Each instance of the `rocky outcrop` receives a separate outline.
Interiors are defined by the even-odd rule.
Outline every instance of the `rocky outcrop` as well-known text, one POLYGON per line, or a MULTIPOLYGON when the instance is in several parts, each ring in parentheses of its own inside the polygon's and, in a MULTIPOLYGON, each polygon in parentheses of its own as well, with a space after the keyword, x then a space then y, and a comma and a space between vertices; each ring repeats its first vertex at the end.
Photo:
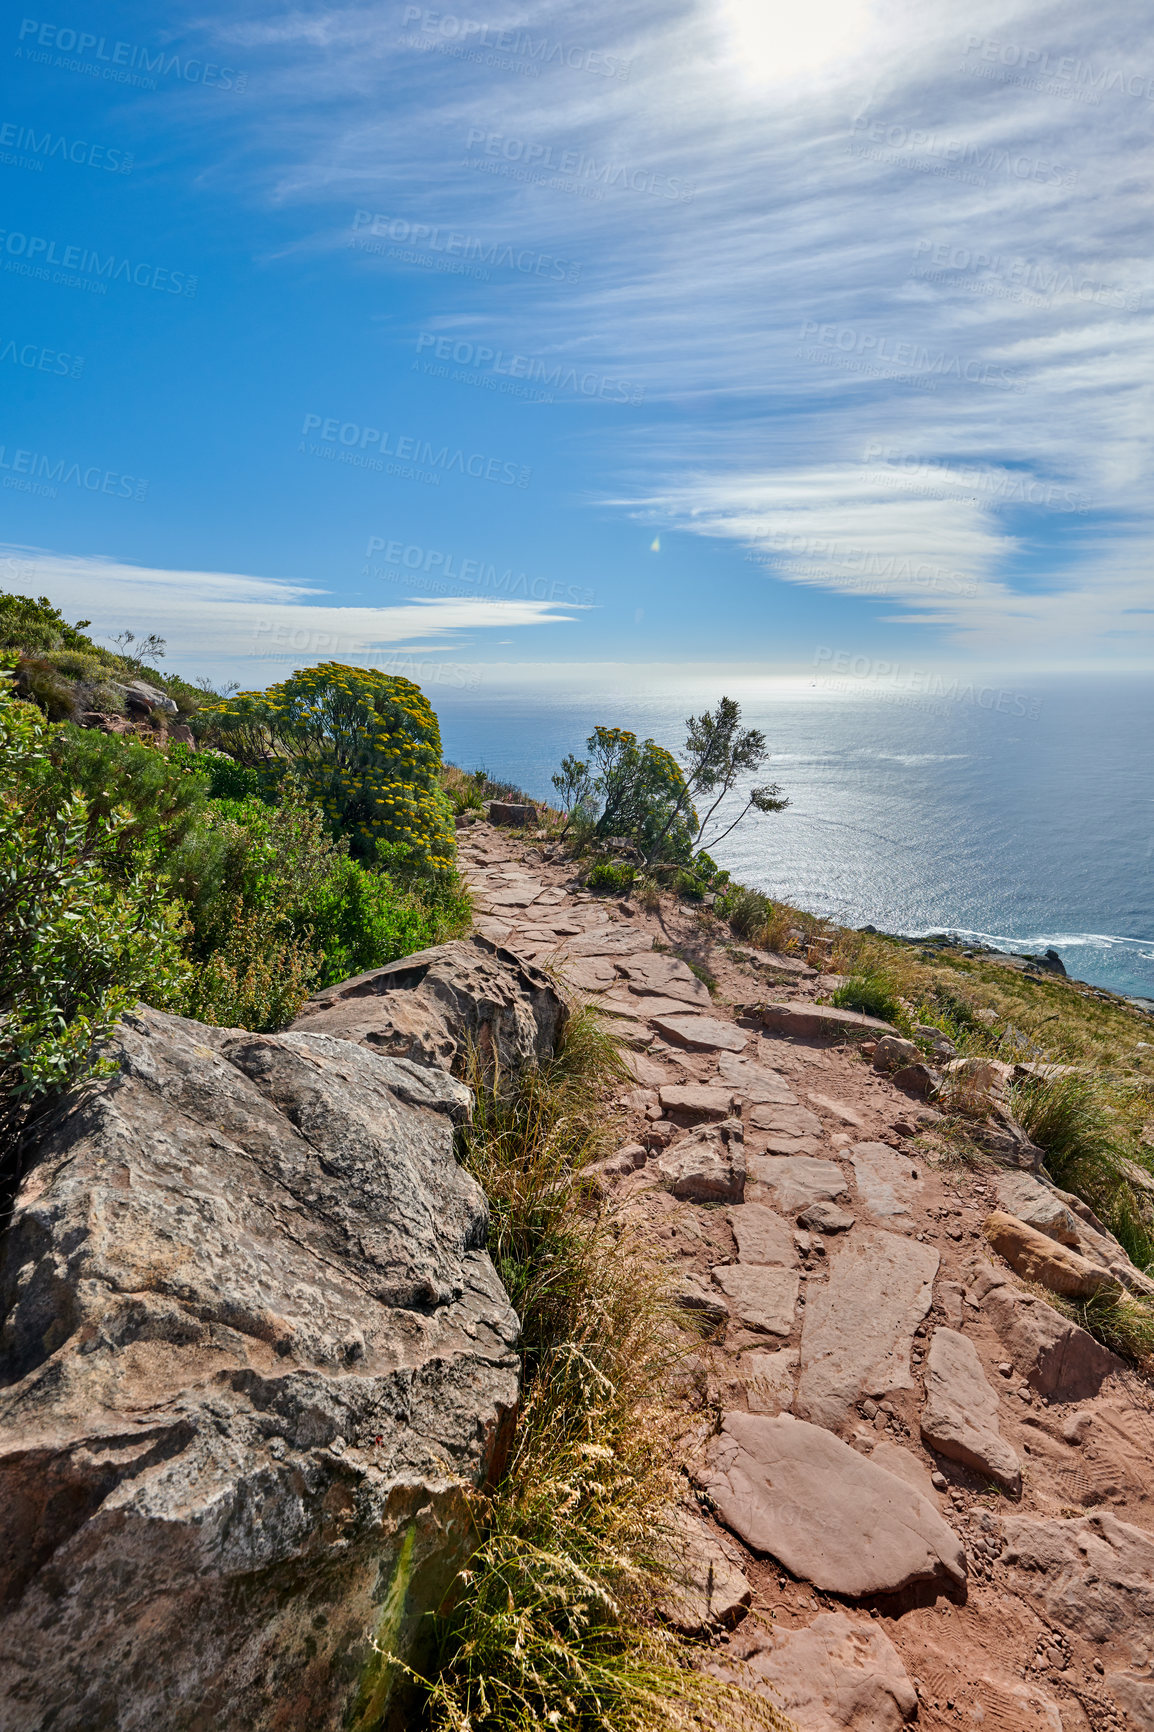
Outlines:
POLYGON ((438 1605, 471 1543, 467 1493, 498 1466, 518 1393, 515 1317, 485 1250, 486 1201, 453 1157, 453 1126, 469 1112, 470 1093, 449 1075, 312 1031, 257 1036, 142 1010, 121 1026, 111 1046, 117 1073, 63 1107, 45 1128, 26 1171, 0 1265, 3 1310, 0 1483, 0 1722, 11 1732, 245 1727, 246 1732, 324 1732, 386 1708, 394 1682, 381 1650, 410 1653, 420 1616, 438 1605))
POLYGON ((386 966, 332 986, 307 1003, 292 1026, 295 1031, 316 1033, 363 1044, 378 1052, 461 1074, 471 1045, 486 1066, 508 1075, 540 1062, 553 1052, 569 1014, 565 999, 551 978, 541 969, 481 935, 423 950, 386 966))
POLYGON ((992 1245, 1020 1275, 1058 1294, 1087 1297, 1100 1293, 1118 1295, 1122 1284, 1109 1270, 1004 1211, 992 1212, 985 1224, 986 1235, 992 1245))

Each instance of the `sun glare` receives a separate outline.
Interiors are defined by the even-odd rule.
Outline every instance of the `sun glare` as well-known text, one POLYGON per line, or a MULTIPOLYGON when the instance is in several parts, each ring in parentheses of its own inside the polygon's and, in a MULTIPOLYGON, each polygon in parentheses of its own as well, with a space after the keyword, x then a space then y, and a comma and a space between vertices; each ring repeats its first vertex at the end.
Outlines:
POLYGON ((736 64, 751 82, 765 83, 813 72, 855 54, 869 31, 873 12, 869 0, 724 0, 723 17, 730 34, 736 64))

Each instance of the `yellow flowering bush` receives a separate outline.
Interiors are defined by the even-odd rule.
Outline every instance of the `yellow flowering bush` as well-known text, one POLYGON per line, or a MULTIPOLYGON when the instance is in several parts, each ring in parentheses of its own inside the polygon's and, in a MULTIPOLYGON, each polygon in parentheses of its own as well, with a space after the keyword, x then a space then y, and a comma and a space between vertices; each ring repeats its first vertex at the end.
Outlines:
POLYGON ((455 831, 451 805, 440 784, 441 744, 437 717, 419 687, 409 679, 332 662, 295 672, 289 680, 263 691, 238 693, 210 710, 225 749, 277 786, 290 766, 309 797, 320 803, 335 834, 347 836, 353 853, 365 859, 386 858, 432 874, 449 870, 455 863, 455 831))

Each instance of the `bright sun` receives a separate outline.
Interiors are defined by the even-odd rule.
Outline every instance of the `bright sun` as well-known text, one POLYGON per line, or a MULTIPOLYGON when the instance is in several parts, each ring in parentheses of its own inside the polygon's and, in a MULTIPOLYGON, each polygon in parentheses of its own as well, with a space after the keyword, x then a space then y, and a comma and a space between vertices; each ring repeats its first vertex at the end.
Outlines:
POLYGON ((810 72, 854 54, 865 38, 872 22, 871 0, 722 0, 722 17, 729 32, 738 66, 749 79, 762 84, 810 72))

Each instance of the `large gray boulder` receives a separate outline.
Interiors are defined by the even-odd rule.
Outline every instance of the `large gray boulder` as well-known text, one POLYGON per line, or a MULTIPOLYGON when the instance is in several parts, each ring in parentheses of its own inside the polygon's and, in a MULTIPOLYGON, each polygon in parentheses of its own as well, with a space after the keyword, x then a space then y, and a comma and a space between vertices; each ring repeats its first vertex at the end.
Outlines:
POLYGON ((294 1031, 314 1032, 364 1044, 385 1054, 462 1075, 470 1043, 490 1070, 495 1063, 506 1076, 543 1061, 554 1052, 569 1013, 565 999, 554 979, 526 959, 480 935, 419 951, 391 964, 331 986, 306 1003, 292 1027, 294 1031))
POLYGON ((0 1718, 7 1732, 146 1732, 241 1726, 248 1732, 326 1732, 402 1713, 384 1648, 412 1660, 423 1615, 439 1605, 472 1541, 467 1494, 499 1469, 518 1395, 515 1316, 485 1250, 487 1211, 481 1191, 453 1160, 453 1125, 469 1112, 470 1093, 450 1076, 312 1032, 265 1035, 214 1028, 142 1008, 109 1043, 117 1072, 59 1109, 32 1152, 0 1258, 0 1718))

